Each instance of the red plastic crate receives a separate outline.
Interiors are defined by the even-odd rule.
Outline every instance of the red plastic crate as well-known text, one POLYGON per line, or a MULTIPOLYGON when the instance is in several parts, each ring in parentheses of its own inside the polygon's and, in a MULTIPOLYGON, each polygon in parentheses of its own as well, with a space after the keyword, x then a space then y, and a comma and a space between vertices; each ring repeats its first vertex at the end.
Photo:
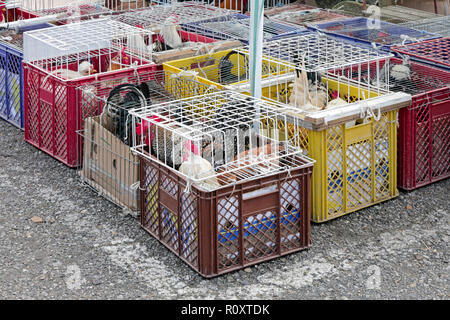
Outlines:
POLYGON ((440 38, 422 42, 409 44, 404 46, 396 46, 391 49, 402 54, 406 54, 414 58, 433 65, 450 69, 450 36, 445 38, 440 38))
POLYGON ((190 192, 186 192, 187 180, 175 171, 140 155, 140 189, 141 227, 157 239, 186 263, 204 277, 212 277, 305 249, 311 246, 310 232, 311 200, 311 179, 313 164, 299 158, 295 161, 304 161, 304 166, 284 173, 274 174, 208 192, 200 189, 193 185, 190 192), (276 190, 264 194, 248 196, 252 193, 266 189, 271 186, 276 186, 276 190))
MULTIPOLYGON (((398 160, 398 176, 397 187, 406 190, 412 190, 445 178, 450 177, 450 71, 443 69, 437 68, 410 60, 409 63, 411 67, 410 80, 397 82, 390 81, 390 85, 397 84, 390 90, 395 91, 402 91, 412 95, 412 105, 400 109, 398 119, 398 142, 397 146, 398 160)), ((403 63, 401 59, 390 58, 390 67, 403 63)), ((356 68, 351 72, 355 74, 361 73, 367 75, 367 69, 361 71, 356 68)), ((370 64, 371 71, 375 69, 375 64, 370 64)), ((379 67, 384 68, 384 62, 381 62, 379 67)))
MULTIPOLYGON (((412 102, 411 106, 400 109, 399 116, 398 147, 398 187, 407 190, 412 190, 449 177, 450 175, 450 88, 446 87, 413 96, 412 102)), ((447 80, 448 85, 450 78, 450 72, 434 70, 436 76, 445 75, 447 80)))
MULTIPOLYGON (((81 91, 75 89, 80 86, 95 82, 122 79, 127 75, 146 74, 156 69, 156 65, 147 65, 139 66, 135 69, 126 69, 97 74, 78 79, 65 81, 53 76, 49 76, 48 72, 44 71, 29 63, 24 63, 24 90, 25 140, 31 144, 52 156, 70 167, 75 167, 79 165, 77 130, 82 130, 81 91)), ((107 70, 109 63, 109 56, 106 52, 90 60, 96 70, 107 70)), ((68 67, 75 71, 78 65, 74 63, 68 67)))

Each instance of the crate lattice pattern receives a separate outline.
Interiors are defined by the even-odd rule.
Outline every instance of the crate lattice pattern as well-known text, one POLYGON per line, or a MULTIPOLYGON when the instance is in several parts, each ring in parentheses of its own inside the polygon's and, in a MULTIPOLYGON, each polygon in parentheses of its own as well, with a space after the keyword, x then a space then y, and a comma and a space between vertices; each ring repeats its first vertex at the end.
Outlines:
POLYGON ((18 127, 23 127, 23 106, 21 102, 21 87, 22 83, 21 74, 22 74, 21 67, 21 57, 20 57, 7 51, 5 56, 0 56, 0 118, 4 119, 9 122, 18 127))

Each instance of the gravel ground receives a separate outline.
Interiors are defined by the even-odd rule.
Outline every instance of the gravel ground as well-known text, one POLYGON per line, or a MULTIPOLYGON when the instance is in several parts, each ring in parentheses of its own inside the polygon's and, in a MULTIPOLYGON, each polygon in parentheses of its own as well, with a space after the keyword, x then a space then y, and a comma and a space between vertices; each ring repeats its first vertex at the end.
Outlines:
POLYGON ((79 180, 75 170, 70 169, 23 141, 23 133, 0 120, 0 299, 330 299, 449 299, 449 201, 450 179, 407 193, 402 193, 395 199, 320 225, 312 224, 312 247, 308 250, 209 280, 204 279, 138 226, 138 221, 98 195, 79 180), (32 222, 32 216, 42 217, 43 222, 32 222))

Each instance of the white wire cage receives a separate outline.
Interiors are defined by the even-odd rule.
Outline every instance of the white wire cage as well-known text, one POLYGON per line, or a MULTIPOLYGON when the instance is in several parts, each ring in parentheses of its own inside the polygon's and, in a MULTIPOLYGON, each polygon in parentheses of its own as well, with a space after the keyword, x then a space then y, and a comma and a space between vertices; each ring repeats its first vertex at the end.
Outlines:
MULTIPOLYGON (((250 0, 195 0, 197 2, 214 6, 225 9, 236 10, 242 13, 246 13, 250 11, 251 7, 250 6, 250 0)), ((294 0, 264 0, 260 2, 262 2, 265 9, 271 9, 271 8, 275 10, 294 2, 294 0)), ((178 2, 175 0, 156 0, 155 2, 162 4, 168 4, 178 2)), ((311 6, 299 5, 302 7, 306 7, 311 8, 311 6)))
MULTIPOLYGON (((377 118, 380 113, 410 100, 411 95, 396 89, 396 93, 392 92, 394 87, 411 77, 411 71, 408 61, 398 64, 390 65, 392 54, 362 47, 321 34, 312 34, 282 39, 267 43, 263 47, 263 66, 267 66, 261 80, 262 94, 264 98, 293 106, 296 110, 295 115, 305 120, 307 128, 323 128, 333 121, 337 123, 345 123, 347 128, 357 125, 361 121, 367 121, 371 117, 377 118), (356 120, 344 121, 346 116, 352 116, 359 115, 356 120)), ((227 85, 225 88, 242 92, 251 92, 249 81, 242 81, 227 85)), ((238 48, 234 50, 249 60, 248 48, 238 48)))
POLYGON ((133 125, 133 150, 140 155, 173 170, 200 189, 211 191, 224 187, 301 167, 305 164, 302 150, 291 145, 283 137, 288 136, 275 129, 277 123, 282 122, 286 123, 294 121, 284 112, 290 107, 283 107, 271 102, 266 102, 235 92, 226 90, 131 110, 133 125))
POLYGON ((33 31, 24 33, 24 61, 32 65, 48 74, 64 80, 73 80, 94 74, 98 75, 113 71, 136 68, 142 66, 155 64, 151 61, 152 48, 151 43, 152 32, 134 27, 109 19, 98 19, 33 31))
POLYGON ((317 9, 317 7, 310 5, 304 4, 299 1, 294 2, 292 1, 283 1, 286 2, 281 5, 276 5, 272 7, 267 8, 267 10, 264 10, 264 14, 271 17, 273 16, 282 15, 289 12, 291 13, 294 12, 298 12, 317 9))
MULTIPOLYGON (((229 39, 238 40, 244 43, 248 44, 250 40, 250 26, 251 20, 247 15, 239 14, 232 15, 190 23, 183 25, 183 28, 189 31, 217 39, 229 39)), ((280 38, 290 36, 297 34, 310 32, 306 28, 286 23, 265 17, 263 24, 263 41, 271 41, 280 38)))
POLYGON ((406 27, 411 28, 418 30, 421 30, 440 35, 443 37, 447 37, 450 36, 450 14, 449 16, 437 17, 435 18, 419 20, 403 23, 401 25, 406 27))
POLYGON ((135 186, 140 179, 138 155, 132 154, 129 147, 132 141, 131 119, 128 115, 130 108, 149 106, 172 101, 184 97, 210 93, 218 90, 191 79, 185 79, 166 71, 158 71, 145 72, 135 76, 126 75, 116 79, 114 83, 108 80, 101 80, 78 87, 80 103, 80 115, 76 117, 82 122, 76 127, 83 128, 77 132, 80 140, 78 155, 80 159, 79 174, 83 182, 84 182, 116 205, 136 211, 140 210, 138 190, 135 186))
POLYGON ((336 12, 330 9, 312 8, 313 9, 298 10, 292 11, 286 10, 271 16, 272 19, 292 24, 305 26, 309 23, 322 22, 337 20, 340 20, 352 17, 351 15, 336 12))
MULTIPOLYGON (((301 113, 311 113, 344 106, 360 100, 364 100, 385 94, 389 91, 389 59, 392 54, 358 46, 346 41, 340 40, 326 35, 313 33, 285 38, 265 43, 263 47, 261 88, 263 97, 294 106, 301 113), (366 69, 371 76, 369 80, 366 69)), ((221 88, 246 93, 251 92, 249 78, 250 72, 248 47, 246 47, 165 63, 164 67, 175 72, 198 77, 221 88)))
MULTIPOLYGON (((93 18, 98 18, 104 15, 112 14, 113 11, 104 6, 104 0, 73 0, 69 1, 59 0, 36 1, 24 0, 17 0, 13 1, 3 1, 4 8, 8 11, 5 15, 6 20, 9 24, 7 27, 11 29, 13 28, 31 26, 38 23, 49 22, 49 23, 62 24, 77 22, 93 18)), ((3 2, 0 2, 1 7, 3 2)))
POLYGON ((112 17, 116 20, 133 26, 137 26, 154 31, 158 31, 165 25, 177 25, 194 22, 216 17, 220 17, 230 15, 236 12, 232 10, 224 9, 193 1, 189 1, 185 2, 176 2, 169 5, 162 5, 152 6, 145 9, 132 12, 128 12, 112 17))
POLYGON ((152 44, 153 55, 156 63, 161 63, 167 60, 173 60, 185 56, 199 54, 220 48, 238 46, 239 44, 214 43, 218 40, 202 35, 182 29, 181 24, 189 21, 193 21, 207 17, 216 16, 221 16, 225 14, 231 14, 233 11, 226 10, 193 2, 185 2, 163 6, 154 6, 150 8, 133 12, 124 13, 112 18, 125 24, 153 31, 152 44))

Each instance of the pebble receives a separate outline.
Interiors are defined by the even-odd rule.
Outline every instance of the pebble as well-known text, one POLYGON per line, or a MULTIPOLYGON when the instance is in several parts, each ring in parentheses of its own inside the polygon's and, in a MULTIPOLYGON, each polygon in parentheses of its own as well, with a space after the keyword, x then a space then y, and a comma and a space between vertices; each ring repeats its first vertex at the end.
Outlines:
POLYGON ((42 223, 43 221, 43 219, 41 217, 37 216, 33 216, 31 219, 32 222, 37 223, 42 223))

